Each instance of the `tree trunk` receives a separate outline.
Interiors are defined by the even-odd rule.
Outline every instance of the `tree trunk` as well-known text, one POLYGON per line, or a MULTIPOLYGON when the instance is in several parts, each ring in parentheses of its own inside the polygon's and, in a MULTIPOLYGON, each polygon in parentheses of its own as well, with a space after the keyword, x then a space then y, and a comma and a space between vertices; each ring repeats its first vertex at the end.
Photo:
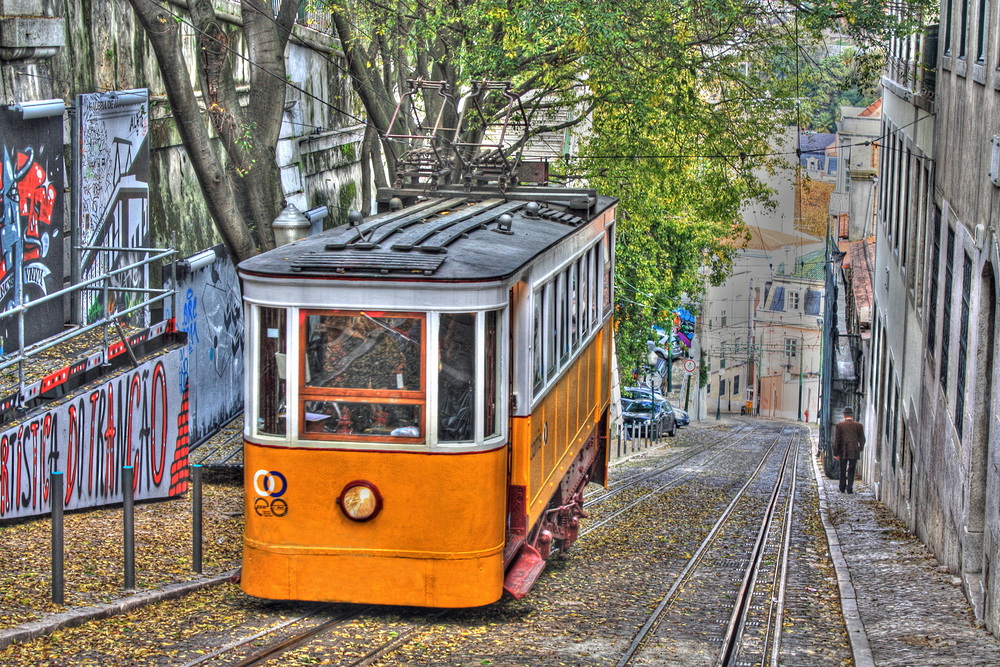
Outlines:
POLYGON ((227 155, 232 188, 238 194, 240 208, 247 225, 263 251, 275 246, 271 223, 285 205, 274 151, 279 135, 285 99, 285 49, 299 0, 284 0, 276 20, 273 16, 270 4, 264 0, 241 0, 241 19, 248 52, 250 98, 246 107, 241 105, 233 72, 233 59, 240 57, 230 45, 227 33, 218 23, 210 0, 190 0, 190 11, 196 30, 197 61, 203 96, 210 119, 227 155))
POLYGON ((394 149, 383 137, 389 130, 389 123, 394 109, 390 108, 393 98, 378 75, 369 75, 367 52, 356 42, 349 18, 344 15, 342 10, 332 9, 331 15, 347 61, 353 88, 358 95, 368 115, 369 123, 373 124, 382 140, 387 162, 386 167, 394 180, 394 149))
POLYGON ((130 0, 133 9, 143 27, 156 55, 158 64, 176 125, 201 187, 208 209, 227 248, 235 262, 257 254, 257 247, 239 211, 235 196, 220 159, 215 151, 195 95, 183 53, 179 27, 176 17, 164 8, 145 0, 130 0))

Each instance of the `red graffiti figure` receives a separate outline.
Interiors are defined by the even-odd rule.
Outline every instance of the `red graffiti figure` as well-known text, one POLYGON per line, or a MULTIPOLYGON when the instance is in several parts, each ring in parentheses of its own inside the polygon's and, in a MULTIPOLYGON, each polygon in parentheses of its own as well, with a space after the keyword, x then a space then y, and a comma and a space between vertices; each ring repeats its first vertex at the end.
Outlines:
MULTIPOLYGON (((57 195, 55 186, 49 181, 47 172, 36 162, 32 162, 25 174, 18 184, 19 210, 23 225, 24 250, 23 255, 25 263, 43 257, 46 243, 45 238, 46 231, 52 223, 52 215, 57 195)), ((18 172, 29 162, 30 155, 18 154, 18 172)))

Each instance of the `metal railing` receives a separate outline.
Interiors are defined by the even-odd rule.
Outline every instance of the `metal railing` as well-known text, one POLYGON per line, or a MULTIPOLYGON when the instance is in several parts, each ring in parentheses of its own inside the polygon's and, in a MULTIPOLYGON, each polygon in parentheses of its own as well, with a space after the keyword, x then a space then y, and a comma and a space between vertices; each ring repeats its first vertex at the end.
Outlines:
MULTIPOLYGON (((82 246, 75 249, 101 251, 137 253, 153 253, 143 259, 28 302, 23 302, 23 289, 19 289, 20 303, 12 308, 0 314, 0 321, 17 317, 18 346, 16 351, 0 357, 0 373, 16 365, 18 369, 18 400, 20 405, 24 403, 25 381, 25 362, 41 353, 95 329, 103 326, 102 364, 107 364, 108 338, 108 326, 115 326, 119 335, 128 346, 119 322, 122 317, 141 311, 176 294, 176 289, 160 289, 149 287, 126 287, 111 284, 113 279, 128 272, 139 270, 166 259, 178 253, 173 249, 145 248, 129 248, 82 246), (85 292, 101 292, 103 312, 98 320, 89 324, 75 327, 64 333, 47 338, 27 349, 25 341, 25 319, 31 310, 55 300, 74 296, 85 292), (137 293, 145 295, 142 300, 122 310, 109 311, 110 293, 137 293)), ((148 272, 143 271, 143 275, 148 281, 148 272)), ((19 275, 18 280, 23 282, 23 277, 19 275)))
POLYGON ((614 442, 612 458, 618 458, 642 451, 656 445, 664 434, 660 433, 658 428, 652 427, 648 422, 642 423, 625 424, 619 422, 616 426, 613 438, 614 442))

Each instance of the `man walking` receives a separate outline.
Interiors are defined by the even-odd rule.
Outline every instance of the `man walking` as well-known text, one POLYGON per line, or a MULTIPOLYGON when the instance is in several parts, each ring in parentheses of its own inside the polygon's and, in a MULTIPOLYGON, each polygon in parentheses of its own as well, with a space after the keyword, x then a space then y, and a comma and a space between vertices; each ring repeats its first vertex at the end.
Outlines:
POLYGON ((839 489, 841 493, 853 494, 853 485, 855 477, 857 461, 865 443, 864 427, 853 419, 853 409, 850 405, 843 409, 844 420, 837 424, 835 428, 833 447, 833 458, 840 461, 839 489))

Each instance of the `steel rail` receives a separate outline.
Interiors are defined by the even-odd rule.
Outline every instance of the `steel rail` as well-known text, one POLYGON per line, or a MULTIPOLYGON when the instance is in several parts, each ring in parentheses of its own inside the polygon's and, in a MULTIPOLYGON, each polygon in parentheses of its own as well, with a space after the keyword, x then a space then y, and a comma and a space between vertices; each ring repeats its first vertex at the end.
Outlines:
POLYGON ((276 656, 298 647, 304 644, 316 636, 331 628, 345 623, 356 618, 374 607, 369 605, 356 610, 344 612, 320 624, 301 631, 277 643, 273 644, 255 652, 235 663, 233 667, 248 667, 259 664, 276 656))
MULTIPOLYGON (((778 513, 782 490, 787 477, 789 458, 793 444, 797 444, 797 438, 795 433, 783 454, 776 481, 761 521, 757 537, 750 551, 750 556, 723 639, 721 650, 715 663, 716 667, 722 667, 732 664, 738 652, 740 641, 760 570, 764 557, 764 549, 768 542, 768 535, 778 513)), ((791 479, 791 492, 794 493, 794 475, 791 479)), ((798 458, 793 456, 793 464, 798 458)))
MULTIPOLYGON (((674 581, 657 606, 648 616, 647 620, 637 633, 629 647, 616 664, 616 667, 626 667, 632 660, 651 632, 655 628, 666 609, 674 602, 681 587, 703 560, 706 552, 713 544, 749 488, 756 480, 763 469, 770 455, 789 427, 785 427, 775 437, 762 456, 760 462, 748 477, 743 486, 739 489, 680 573, 675 577, 674 581)), ((796 433, 792 432, 788 447, 790 447, 795 438, 796 433)))
MULTIPOLYGON (((366 605, 353 609, 345 610, 324 621, 300 630, 280 640, 267 645, 231 663, 232 667, 250 667, 264 663, 284 653, 298 648, 331 629, 349 622, 376 608, 376 605, 366 605)), ((335 604, 327 604, 323 607, 245 637, 180 666, 181 667, 197 667, 221 658, 225 660, 227 655, 232 653, 252 642, 318 616, 333 608, 335 604)), ((360 657, 350 662, 343 662, 344 667, 364 667, 371 664, 379 658, 403 645, 420 632, 455 610, 445 609, 434 614, 426 622, 414 624, 408 629, 395 635, 390 639, 375 647, 360 657)))
MULTIPOLYGON (((683 481, 699 473, 698 469, 690 470, 671 480, 660 485, 598 522, 587 526, 578 533, 580 538, 613 520, 629 510, 643 503, 650 498, 678 485, 683 481)), ((722 456, 743 439, 741 438, 730 443, 701 464, 702 467, 716 460, 722 456)), ((675 466, 669 466, 660 472, 668 470, 675 466)), ((780 432, 776 439, 781 437, 780 432)))
MULTIPOLYGON (((320 608, 303 615, 290 619, 273 627, 266 628, 252 635, 240 639, 196 659, 179 666, 180 667, 196 667, 235 650, 251 642, 296 624, 323 613, 333 607, 331 603, 320 608)), ((340 621, 346 620, 341 617, 340 621)))
POLYGON ((386 654, 400 647, 406 643, 415 635, 420 631, 426 628, 432 623, 447 615, 454 613, 454 610, 443 610, 435 614, 427 623, 415 625, 408 630, 401 633, 393 639, 370 651, 364 656, 346 665, 345 667, 367 667, 386 654))
POLYGON ((733 431, 712 442, 703 444, 676 454, 664 464, 652 470, 641 472, 615 480, 603 493, 599 493, 586 500, 584 504, 585 508, 605 501, 630 488, 640 481, 653 477, 682 464, 702 453, 737 435, 742 434, 733 444, 749 436, 758 426, 747 424, 741 426, 740 431, 733 431), (747 426, 751 427, 746 431, 742 430, 747 426))
POLYGON ((791 532, 796 495, 798 488, 797 483, 800 454, 797 450, 793 463, 792 480, 792 487, 788 502, 784 534, 782 542, 782 554, 780 572, 778 579, 778 596, 776 601, 771 597, 775 613, 774 623, 769 626, 774 628, 774 638, 771 645, 772 649, 770 663, 773 667, 777 667, 781 641, 781 629, 783 625, 784 607, 788 576, 788 561, 791 550, 791 532))

